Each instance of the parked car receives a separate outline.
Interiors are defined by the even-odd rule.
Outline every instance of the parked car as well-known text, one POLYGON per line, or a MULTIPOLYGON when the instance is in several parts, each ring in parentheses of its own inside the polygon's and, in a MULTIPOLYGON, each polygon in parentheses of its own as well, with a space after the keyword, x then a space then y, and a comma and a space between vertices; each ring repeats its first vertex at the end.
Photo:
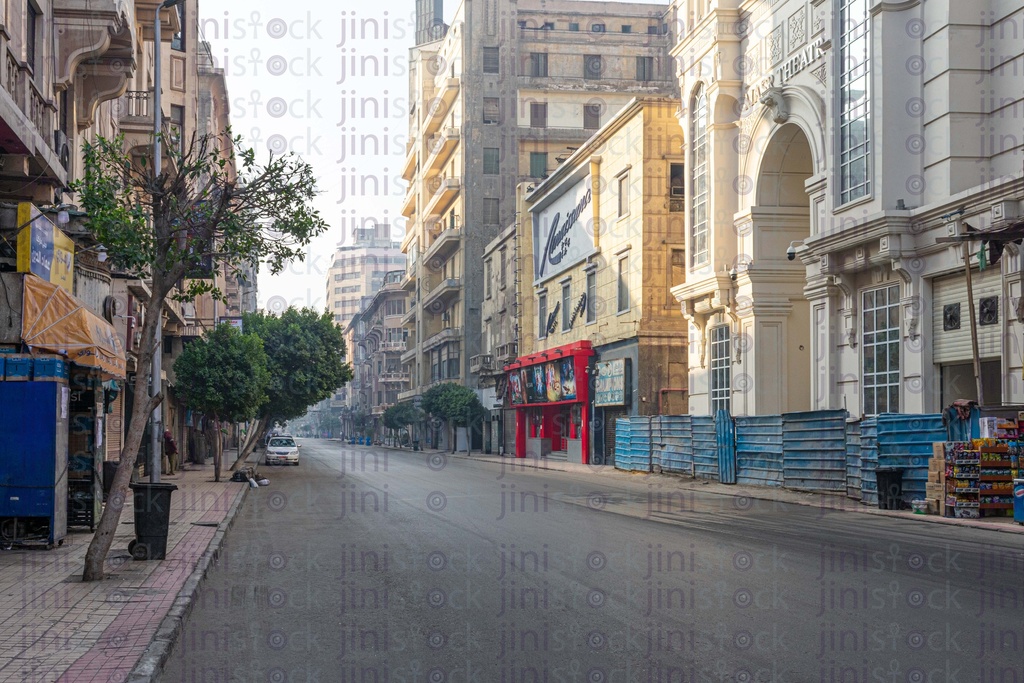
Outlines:
POLYGON ((288 464, 299 465, 299 446, 291 435, 276 435, 269 439, 266 451, 265 460, 266 465, 288 464))

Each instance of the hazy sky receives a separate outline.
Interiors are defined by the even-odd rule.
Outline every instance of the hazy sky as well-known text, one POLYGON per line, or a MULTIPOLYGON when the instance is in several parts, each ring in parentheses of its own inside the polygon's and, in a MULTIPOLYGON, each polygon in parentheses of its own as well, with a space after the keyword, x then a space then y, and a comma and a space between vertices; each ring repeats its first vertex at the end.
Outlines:
MULTIPOLYGON (((311 244, 304 262, 296 262, 280 275, 260 274, 258 306, 277 312, 290 305, 324 309, 326 278, 336 244, 350 239, 353 225, 365 220, 391 223, 394 237, 402 235, 405 226, 399 208, 405 187, 399 171, 407 143, 408 91, 408 51, 414 40, 414 0, 315 2, 311 0, 274 1, 266 0, 200 0, 199 24, 203 38, 210 43, 217 65, 225 69, 233 127, 258 151, 295 151, 314 167, 322 194, 317 205, 331 229, 311 244)), ((450 19, 458 4, 453 0, 445 3, 446 19, 450 19)))

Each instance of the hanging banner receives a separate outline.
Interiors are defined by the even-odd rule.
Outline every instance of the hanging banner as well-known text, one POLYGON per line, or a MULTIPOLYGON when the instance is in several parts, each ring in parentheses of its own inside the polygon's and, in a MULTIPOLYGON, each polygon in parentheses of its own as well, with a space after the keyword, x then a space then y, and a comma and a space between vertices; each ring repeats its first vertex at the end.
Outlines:
POLYGON ((74 242, 32 204, 28 202, 18 203, 18 225, 23 226, 17 235, 17 272, 31 273, 46 281, 59 286, 69 293, 73 293, 74 242))
POLYGON ((594 407, 622 406, 629 402, 629 359, 619 359, 595 363, 596 379, 596 384, 594 396, 594 407))
POLYGON ((533 236, 535 269, 534 280, 538 283, 564 272, 596 252, 594 243, 591 180, 587 175, 542 210, 533 213, 533 236))

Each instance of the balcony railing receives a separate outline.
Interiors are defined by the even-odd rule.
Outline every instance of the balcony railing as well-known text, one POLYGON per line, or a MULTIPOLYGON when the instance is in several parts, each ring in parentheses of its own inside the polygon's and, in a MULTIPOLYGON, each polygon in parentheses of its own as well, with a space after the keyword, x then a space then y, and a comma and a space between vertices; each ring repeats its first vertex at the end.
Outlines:
POLYGON ((431 305, 436 302, 444 303, 458 295, 461 290, 461 282, 460 278, 445 278, 440 281, 429 293, 423 300, 424 309, 438 314, 443 312, 443 307, 439 308, 435 311, 431 305))
POLYGON ((143 118, 152 121, 152 109, 153 99, 151 91, 127 91, 120 99, 118 104, 120 117, 122 121, 126 118, 143 118))
POLYGON ((401 383, 408 382, 410 377, 409 373, 405 372, 385 372, 380 375, 379 380, 383 383, 401 383))
POLYGON ((512 341, 495 347, 493 354, 497 363, 503 364, 514 360, 517 356, 517 342, 512 341))
POLYGON ((470 371, 473 373, 491 372, 495 369, 494 356, 490 354, 481 354, 470 358, 470 371))
POLYGON ((443 329, 439 332, 427 338, 422 346, 424 351, 449 341, 456 341, 461 340, 461 328, 457 327, 443 329))
POLYGON ((406 349, 406 342, 403 340, 396 341, 393 340, 389 341, 384 341, 380 343, 379 350, 384 352, 405 351, 406 349))

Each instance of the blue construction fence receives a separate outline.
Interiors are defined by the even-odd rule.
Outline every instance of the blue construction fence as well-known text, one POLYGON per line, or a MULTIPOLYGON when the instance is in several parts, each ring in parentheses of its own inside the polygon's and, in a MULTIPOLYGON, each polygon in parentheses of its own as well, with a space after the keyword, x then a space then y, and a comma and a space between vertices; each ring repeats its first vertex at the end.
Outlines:
POLYGON ((904 501, 924 498, 933 443, 947 441, 947 430, 941 414, 910 415, 884 414, 852 422, 844 409, 763 416, 732 417, 723 410, 714 416, 691 415, 619 418, 616 422, 614 466, 624 471, 673 473, 730 483, 836 493, 870 504, 877 504, 876 469, 893 467, 902 469, 904 501))

